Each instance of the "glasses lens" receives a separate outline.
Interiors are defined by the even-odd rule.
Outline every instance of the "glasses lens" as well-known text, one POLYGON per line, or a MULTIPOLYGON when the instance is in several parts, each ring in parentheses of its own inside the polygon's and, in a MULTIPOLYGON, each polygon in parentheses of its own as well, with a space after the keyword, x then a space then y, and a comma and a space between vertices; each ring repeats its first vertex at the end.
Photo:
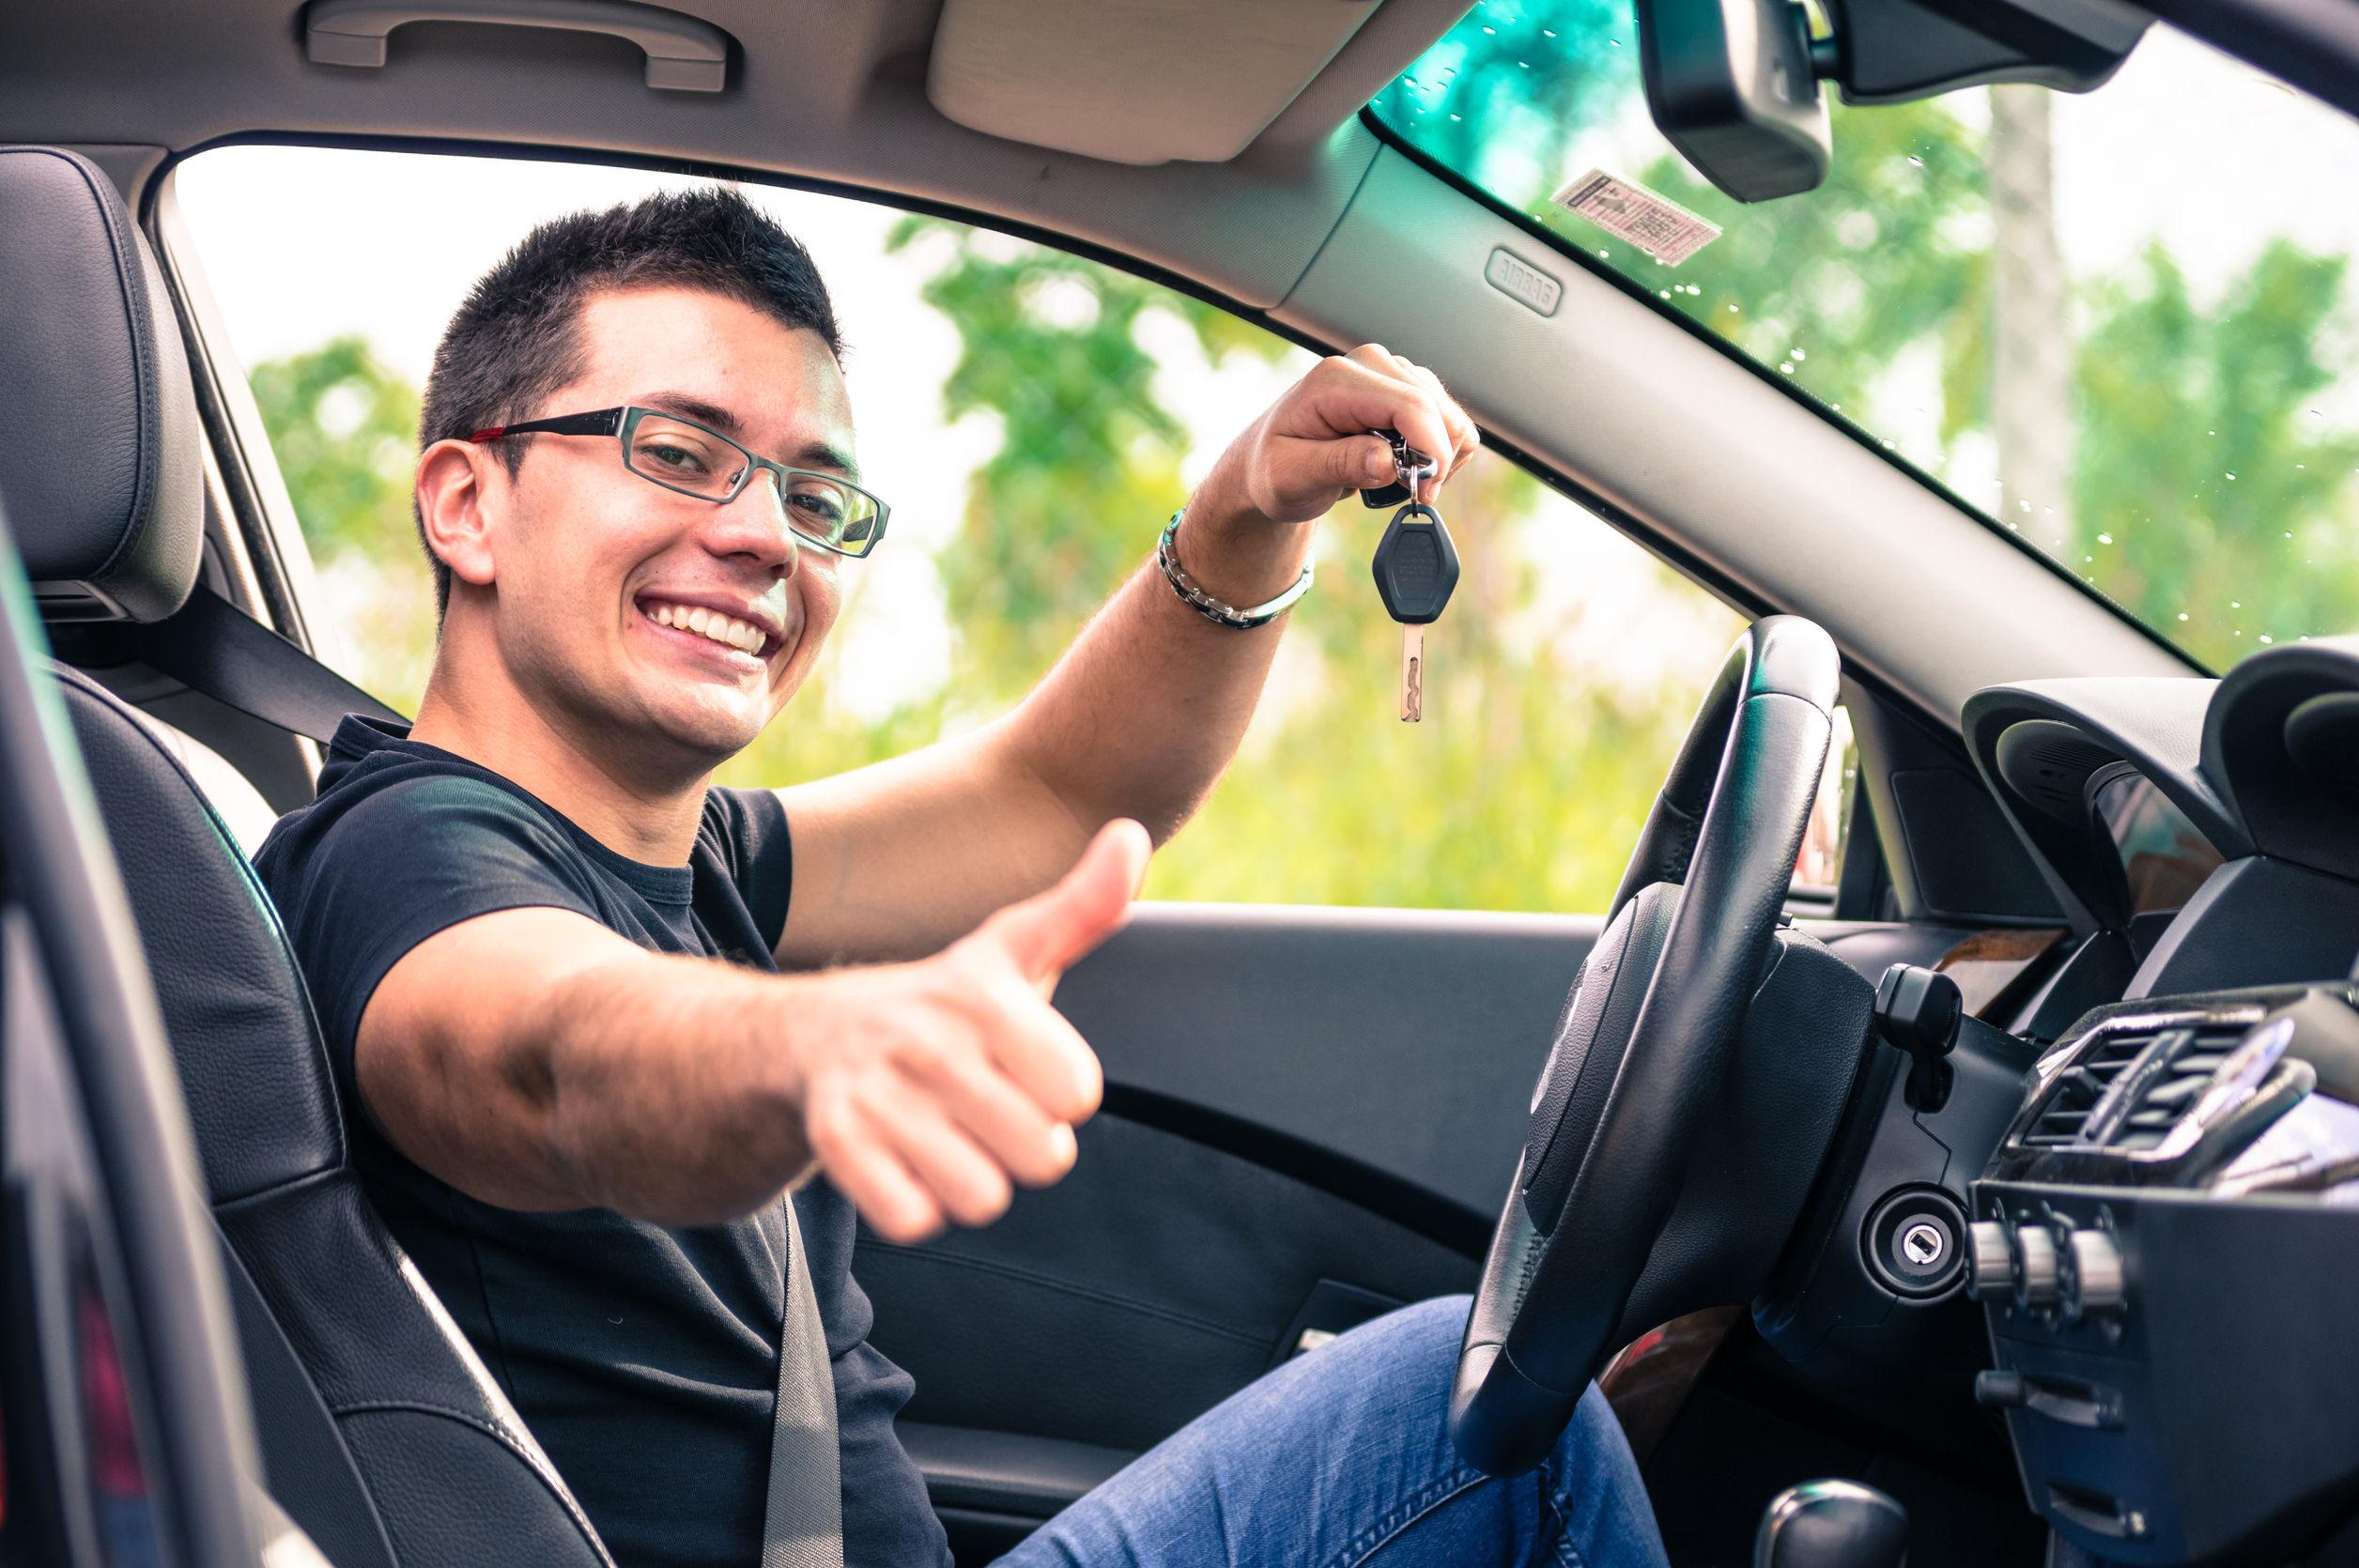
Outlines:
POLYGON ((798 532, 850 555, 863 555, 873 545, 878 509, 873 500, 859 490, 815 474, 794 473, 787 476, 783 500, 790 525, 798 532))
POLYGON ((627 439, 626 461, 632 470, 657 483, 695 494, 719 497, 729 494, 748 461, 742 452, 712 432, 693 424, 657 415, 641 415, 627 439))

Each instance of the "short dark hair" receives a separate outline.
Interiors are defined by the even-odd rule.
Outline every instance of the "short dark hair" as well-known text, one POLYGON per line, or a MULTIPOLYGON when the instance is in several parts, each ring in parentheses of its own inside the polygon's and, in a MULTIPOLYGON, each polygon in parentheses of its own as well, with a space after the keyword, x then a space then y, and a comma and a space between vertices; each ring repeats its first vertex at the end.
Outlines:
MULTIPOLYGON (((420 449, 481 429, 553 412, 534 406, 582 374, 584 350, 579 327, 582 305, 595 292, 638 287, 682 286, 712 291, 762 310, 790 328, 811 330, 840 360, 844 348, 828 293, 807 249, 735 191, 725 186, 663 192, 599 211, 578 212, 538 224, 475 284, 445 330, 435 354, 422 402, 420 449)), ((447 608, 451 574, 425 540, 422 509, 412 496, 420 534, 434 575, 438 617, 447 608)), ((530 436, 501 442, 511 475, 519 469, 530 436)))

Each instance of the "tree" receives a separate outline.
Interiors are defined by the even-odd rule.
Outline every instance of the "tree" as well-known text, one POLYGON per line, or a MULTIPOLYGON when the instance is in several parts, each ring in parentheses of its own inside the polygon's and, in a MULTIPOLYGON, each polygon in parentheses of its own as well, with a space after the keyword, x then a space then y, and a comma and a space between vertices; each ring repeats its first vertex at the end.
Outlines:
MULTIPOLYGON (((1511 465, 1485 457, 1443 499, 1466 568, 1451 609, 1432 631, 1428 719, 1413 728, 1397 721, 1399 630, 1382 615, 1365 564, 1384 517, 1349 500, 1322 525, 1318 589, 1293 612, 1272 693, 1232 770, 1170 853, 1158 857, 1148 891, 1170 897, 1503 908, 1597 908, 1606 901, 1689 712, 1686 667, 1662 671, 1637 693, 1615 689, 1563 649, 1561 629, 1536 616, 1541 576, 1530 549, 1539 529, 1589 526, 1511 465)), ((994 711, 1031 686, 1097 606, 1146 561, 1153 526, 1181 500, 1186 433, 1155 398, 1156 361, 1139 344, 1141 321, 1153 311, 1178 315, 1210 362, 1242 354, 1279 363, 1291 352, 1280 340, 1226 314, 1100 265, 928 218, 898 226, 893 246, 938 245, 944 259, 922 296, 958 328, 963 351, 944 388, 944 416, 994 415, 1001 440, 974 474, 957 539, 936 562, 962 649, 945 713, 994 711)), ((1644 578, 1666 607, 1696 623, 1695 658, 1707 668, 1735 631, 1735 619, 1659 566, 1644 578)), ((780 750, 759 760, 808 776, 808 758, 780 750)))
POLYGON ((410 500, 420 403, 418 392, 378 359, 362 339, 346 334, 313 349, 256 365, 250 381, 300 523, 320 570, 319 584, 325 602, 311 616, 311 630, 321 657, 373 693, 406 712, 414 710, 430 668, 435 637, 431 580, 414 529, 410 500))
POLYGON ((2070 486, 2075 442, 2073 416, 2073 346, 2068 322, 2067 283, 2055 226, 2048 90, 2010 84, 1991 89, 1990 165, 1994 241, 1992 250, 1990 409, 1997 451, 1999 515, 2012 523, 2036 514, 2058 536, 2071 539, 2070 486))
POLYGON ((1187 433, 1155 397, 1156 359, 1137 340, 1143 316, 1159 310, 1180 317, 1210 360, 1245 353, 1275 361, 1287 346, 1220 310, 1066 253, 1030 245, 1010 245, 946 220, 912 217, 896 225, 887 243, 893 252, 933 239, 946 257, 920 297, 957 326, 963 350, 942 391, 946 423, 980 411, 997 416, 1002 437, 996 452, 970 477, 967 512, 954 547, 937 561, 952 617, 970 653, 971 688, 962 698, 1003 702, 1030 688, 1082 621, 1140 561, 1142 520, 1164 517, 1180 501, 1187 433))
POLYGON ((2074 484, 2084 545, 2079 566, 2099 588, 2217 667, 2232 663, 2261 642, 2348 629, 2359 622, 2359 550, 2352 546, 2349 481, 2359 461, 2359 435, 2332 429, 2317 402, 2336 377, 2318 358, 2319 345, 2336 341, 2347 257, 2314 255, 2279 238, 2205 311, 2195 301, 2182 271, 2160 245, 2148 247, 2135 272, 2092 290, 2096 322, 2083 341, 2076 372, 2082 427, 2074 484))
POLYGON ((256 366, 251 385, 305 535, 316 555, 329 558, 355 550, 373 559, 405 543, 392 519, 409 515, 420 407, 418 392, 378 361, 362 338, 344 334, 314 349, 256 366))

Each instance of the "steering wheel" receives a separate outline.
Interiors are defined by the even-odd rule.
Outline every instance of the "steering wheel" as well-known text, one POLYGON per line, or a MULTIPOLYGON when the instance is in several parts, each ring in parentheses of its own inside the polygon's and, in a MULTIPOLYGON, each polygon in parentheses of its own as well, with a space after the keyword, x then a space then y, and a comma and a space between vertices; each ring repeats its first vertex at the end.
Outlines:
POLYGON ((1841 660, 1829 636, 1812 621, 1777 615, 1756 622, 1736 640, 1705 698, 1642 829, 1602 932, 1566 1005, 1551 1053, 1534 1093, 1526 1145, 1497 1224, 1461 1345, 1449 1417, 1453 1440, 1468 1463, 1492 1475, 1518 1475, 1541 1462, 1561 1437, 1585 1387, 1615 1347, 1622 1316, 1676 1198, 1699 1112, 1717 1088, 1767 958, 1828 748, 1841 660))

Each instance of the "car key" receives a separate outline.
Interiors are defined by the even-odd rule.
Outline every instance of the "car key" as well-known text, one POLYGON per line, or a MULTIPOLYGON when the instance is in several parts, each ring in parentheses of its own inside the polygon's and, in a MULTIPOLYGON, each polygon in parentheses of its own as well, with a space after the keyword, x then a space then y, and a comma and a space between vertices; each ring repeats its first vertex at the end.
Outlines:
POLYGON ((1458 557, 1444 520, 1433 507, 1413 500, 1395 514, 1376 549, 1371 567, 1380 597, 1390 616, 1403 625, 1403 681, 1400 717, 1403 722, 1421 722, 1426 677, 1425 627, 1439 618, 1453 592, 1460 573, 1458 557))

